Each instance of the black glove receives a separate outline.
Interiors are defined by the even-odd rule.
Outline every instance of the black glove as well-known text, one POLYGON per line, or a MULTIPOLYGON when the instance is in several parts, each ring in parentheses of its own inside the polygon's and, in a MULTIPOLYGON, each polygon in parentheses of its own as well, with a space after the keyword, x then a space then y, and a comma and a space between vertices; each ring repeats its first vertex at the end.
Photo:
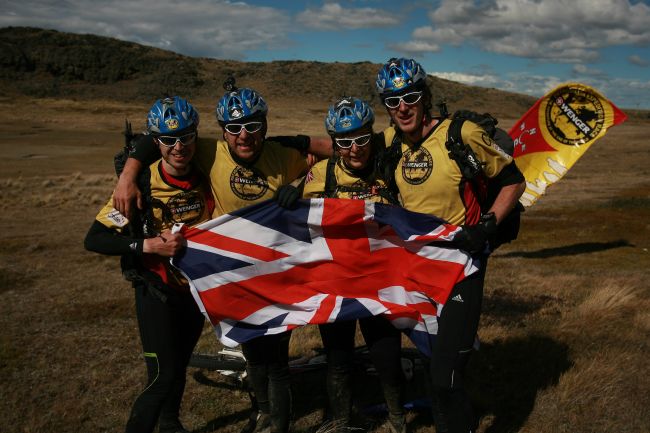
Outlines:
POLYGON ((483 252, 490 237, 496 233, 497 224, 495 215, 493 213, 489 213, 482 216, 480 222, 475 225, 463 225, 461 231, 455 236, 454 240, 457 247, 472 254, 483 252))
POLYGON ((278 204, 280 206, 287 209, 292 209, 295 205, 296 201, 300 198, 300 192, 298 188, 290 184, 286 184, 279 187, 275 194, 273 198, 278 204))

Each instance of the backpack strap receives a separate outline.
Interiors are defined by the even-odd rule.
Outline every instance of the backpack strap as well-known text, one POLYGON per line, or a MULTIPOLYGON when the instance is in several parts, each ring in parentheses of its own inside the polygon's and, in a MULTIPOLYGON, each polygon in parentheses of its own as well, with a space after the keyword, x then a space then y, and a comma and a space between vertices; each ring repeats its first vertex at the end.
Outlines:
POLYGON ((390 189, 392 188, 388 188, 384 189, 379 189, 377 192, 378 195, 386 200, 391 204, 397 206, 401 206, 401 204, 399 200, 394 192, 395 191, 390 189))
POLYGON ((472 149, 463 142, 461 130, 465 119, 459 118, 455 118, 451 120, 445 145, 448 151, 449 157, 457 163, 462 174, 467 179, 472 180, 483 174, 483 168, 481 163, 472 149))
POLYGON ((324 191, 325 197, 330 198, 335 198, 336 190, 338 186, 335 174, 336 156, 331 156, 328 160, 326 168, 325 185, 324 191))
POLYGON ((330 198, 336 198, 337 191, 344 192, 360 192, 364 191, 361 188, 348 186, 339 186, 336 177, 335 172, 335 168, 337 161, 337 157, 333 156, 328 159, 326 170, 325 185, 325 197, 330 198))
MULTIPOLYGON (((378 149, 375 159, 375 171, 380 174, 381 177, 390 191, 394 192, 398 190, 395 178, 395 171, 402 156, 402 132, 395 128, 395 134, 389 146, 385 148, 378 149)), ((380 136, 383 143, 384 139, 384 133, 378 134, 378 140, 380 136)))
POLYGON ((458 118, 453 118, 449 127, 447 135, 447 140, 445 144, 450 158, 456 162, 463 177, 472 183, 478 201, 482 211, 485 211, 486 199, 485 194, 480 193, 485 191, 485 185, 482 184, 480 179, 484 174, 482 164, 470 146, 465 144, 462 138, 462 125, 466 119, 460 117, 458 118))
MULTIPOLYGON (((336 179, 335 172, 335 167, 337 160, 335 157, 330 157, 327 162, 325 181, 325 197, 330 198, 336 198, 337 191, 346 192, 363 192, 367 190, 361 188, 348 186, 339 186, 336 179)), ((388 187, 385 189, 378 189, 376 194, 388 201, 390 204, 399 205, 399 201, 393 190, 388 187)), ((374 173, 367 177, 370 179, 365 179, 366 183, 375 184, 376 180, 376 175, 374 173)))

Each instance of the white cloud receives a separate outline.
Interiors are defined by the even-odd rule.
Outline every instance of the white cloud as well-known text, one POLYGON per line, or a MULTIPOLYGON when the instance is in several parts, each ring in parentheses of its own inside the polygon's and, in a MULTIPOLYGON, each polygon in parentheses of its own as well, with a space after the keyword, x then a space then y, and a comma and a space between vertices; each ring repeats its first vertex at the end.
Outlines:
POLYGON ((274 8, 252 6, 244 3, 219 0, 195 0, 191 2, 180 2, 169 0, 144 0, 136 2, 121 0, 110 0, 102 2, 83 0, 60 2, 44 0, 21 2, 13 0, 3 6, 4 13, 0 18, 0 26, 33 26, 77 33, 91 33, 135 42, 197 56, 243 59, 245 50, 272 48, 291 45, 286 35, 290 25, 290 18, 284 13, 274 8))
POLYGON ((338 3, 327 3, 318 9, 308 9, 298 14, 296 18, 298 22, 309 28, 324 30, 340 30, 383 27, 397 25, 399 22, 399 17, 385 11, 373 8, 344 8, 338 3))
POLYGON ((502 76, 490 74, 471 74, 456 72, 431 72, 430 74, 441 78, 476 86, 497 88, 503 90, 530 95, 530 96, 541 97, 560 85, 570 81, 577 82, 591 86, 606 97, 616 105, 622 108, 643 108, 648 109, 646 96, 650 91, 650 80, 645 80, 617 78, 612 78, 605 75, 596 70, 592 70, 581 66, 576 66, 571 80, 564 79, 554 75, 540 75, 523 72, 512 72, 502 76))
POLYGON ((431 72, 430 75, 456 82, 462 83, 470 85, 475 85, 485 87, 494 87, 503 85, 503 81, 494 75, 479 75, 456 72, 431 72))
POLYGON ((573 77, 597 77, 607 79, 608 75, 599 69, 587 67, 586 65, 580 64, 575 64, 572 69, 572 73, 573 77))
POLYGON ((423 53, 434 52, 440 51, 440 47, 436 44, 427 42, 419 41, 411 41, 406 43, 398 44, 392 44, 388 47, 393 51, 403 53, 415 57, 423 53))
POLYGON ((628 0, 482 0, 443 0, 438 8, 429 13, 431 26, 417 28, 412 32, 413 42, 421 43, 458 45, 465 42, 473 43, 488 51, 545 61, 572 62, 588 62, 598 59, 600 48, 625 44, 650 44, 650 6, 641 2, 632 5, 628 0))
POLYGON ((643 67, 650 65, 649 61, 644 59, 637 55, 632 55, 628 57, 628 61, 632 64, 643 67))

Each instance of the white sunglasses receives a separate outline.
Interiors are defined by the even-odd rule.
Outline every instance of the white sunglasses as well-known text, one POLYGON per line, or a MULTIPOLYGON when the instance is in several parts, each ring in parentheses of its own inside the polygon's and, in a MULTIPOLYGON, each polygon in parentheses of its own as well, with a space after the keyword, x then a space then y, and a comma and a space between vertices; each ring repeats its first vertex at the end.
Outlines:
POLYGON ((196 132, 192 132, 181 136, 159 136, 155 137, 157 141, 161 144, 166 147, 171 148, 175 146, 177 142, 180 142, 183 146, 187 146, 193 143, 196 138, 196 132))
POLYGON ((223 127, 227 132, 233 135, 239 135, 244 128, 247 133, 251 134, 256 132, 260 130, 263 126, 263 122, 256 121, 258 122, 251 122, 243 124, 239 124, 235 123, 227 124, 223 127))
POLYGON ((384 104, 389 108, 393 109, 398 107, 402 101, 407 105, 413 105, 417 103, 421 99, 422 95, 422 91, 415 91, 417 92, 412 92, 404 94, 404 95, 388 97, 384 99, 384 104))
POLYGON ((344 149, 350 149, 354 143, 357 147, 361 147, 365 146, 369 143, 371 138, 371 134, 366 134, 357 137, 351 138, 334 138, 335 141, 338 147, 344 149))

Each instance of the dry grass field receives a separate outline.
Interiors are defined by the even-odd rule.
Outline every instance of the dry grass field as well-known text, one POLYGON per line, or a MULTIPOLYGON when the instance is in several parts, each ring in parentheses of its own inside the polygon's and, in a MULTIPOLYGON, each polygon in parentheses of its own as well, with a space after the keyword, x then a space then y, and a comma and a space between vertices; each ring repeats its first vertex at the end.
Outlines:
MULTIPOLYGON (((489 267, 480 333, 483 348, 471 359, 469 387, 482 415, 480 433, 529 432, 650 432, 650 287, 650 119, 638 115, 608 132, 539 202, 525 212, 520 239, 496 252, 489 267)), ((0 123, 6 126, 0 138, 0 327, 0 432, 121 432, 131 404, 145 378, 129 284, 121 279, 118 260, 86 252, 81 242, 97 211, 107 201, 115 181, 111 156, 121 148, 123 121, 128 117, 139 130, 151 101, 124 103, 103 99, 31 98, 0 92, 0 123)), ((193 433, 238 432, 246 423, 249 406, 247 393, 232 388, 216 373, 190 369, 182 418, 193 433)), ((323 135, 323 119, 327 102, 315 97, 299 100, 266 96, 270 106, 270 135, 294 133, 323 135)), ((324 389, 314 377, 296 377, 295 432, 311 432, 318 424, 324 389)), ((201 135, 217 136, 213 98, 191 99, 202 115, 201 135)), ((292 341, 292 356, 310 355, 319 343, 312 328, 297 331, 292 341)), ((413 432, 434 432, 427 411, 408 413, 413 432)), ((483 110, 509 113, 500 123, 510 127, 522 113, 501 105, 483 110)), ((219 350, 212 332, 207 325, 199 346, 202 351, 219 350)), ((377 128, 387 126, 387 119, 378 108, 377 128)))

